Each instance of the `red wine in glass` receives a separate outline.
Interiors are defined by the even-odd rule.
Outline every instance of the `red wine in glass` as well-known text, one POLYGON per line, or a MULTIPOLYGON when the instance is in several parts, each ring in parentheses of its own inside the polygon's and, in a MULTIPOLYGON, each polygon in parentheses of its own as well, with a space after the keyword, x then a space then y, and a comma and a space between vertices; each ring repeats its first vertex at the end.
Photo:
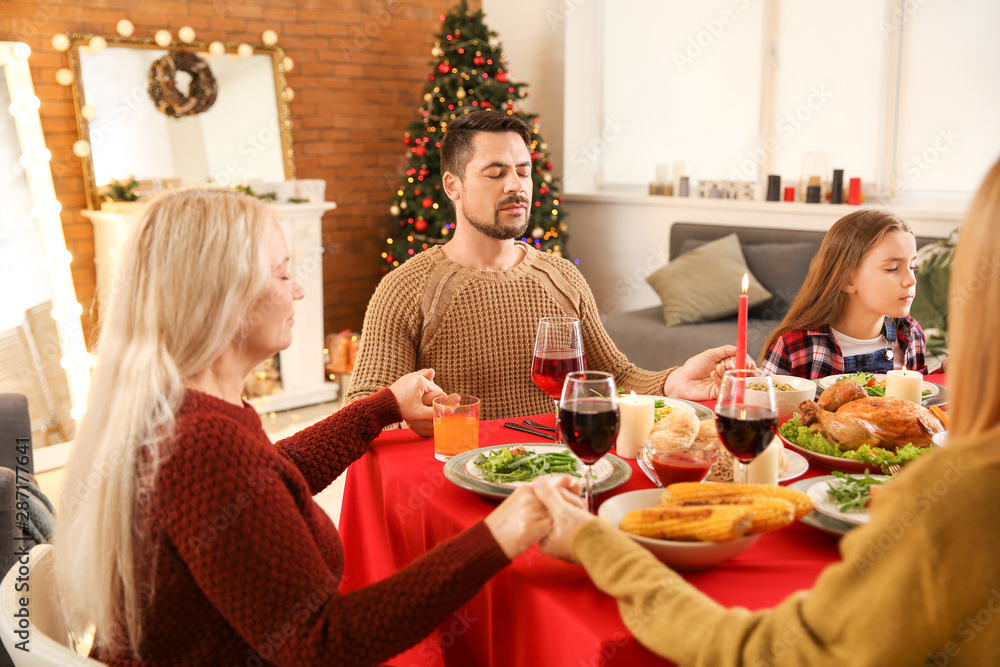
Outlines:
POLYGON ((531 377, 535 384, 557 402, 561 394, 565 378, 568 373, 581 371, 586 368, 585 356, 581 350, 575 349, 554 349, 541 351, 536 350, 533 358, 531 370, 531 377))
POLYGON ((565 401, 560 405, 559 424, 563 444, 567 445, 576 456, 588 465, 592 465, 605 455, 615 443, 619 429, 619 411, 617 406, 606 400, 597 398, 565 401))
POLYGON ((717 428, 720 439, 730 453, 743 463, 749 463, 765 450, 773 440, 777 426, 777 417, 774 410, 765 407, 753 406, 728 406, 717 410, 717 428))

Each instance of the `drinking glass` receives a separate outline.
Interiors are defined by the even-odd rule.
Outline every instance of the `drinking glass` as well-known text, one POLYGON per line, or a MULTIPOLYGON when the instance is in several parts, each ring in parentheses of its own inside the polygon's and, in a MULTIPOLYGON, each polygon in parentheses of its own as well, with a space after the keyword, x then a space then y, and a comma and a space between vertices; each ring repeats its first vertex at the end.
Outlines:
POLYGON ((465 395, 451 394, 437 397, 432 402, 435 458, 446 462, 453 456, 479 447, 479 412, 480 402, 478 398, 465 395))
MULTIPOLYGON (((559 414, 559 401, 567 374, 585 370, 586 365, 579 319, 570 317, 547 317, 539 320, 531 368, 531 376, 536 385, 551 397, 555 404, 557 421, 559 414)), ((557 423, 556 444, 560 443, 557 423)))
POLYGON ((773 378, 764 371, 757 369, 739 369, 728 371, 724 374, 716 406, 718 436, 723 444, 733 456, 735 461, 734 482, 747 483, 747 465, 766 449, 773 439, 777 426, 777 406, 773 378), (753 402, 748 404, 746 392, 753 389, 753 402))
POLYGON ((565 379, 559 403, 558 429, 561 440, 586 465, 585 482, 585 497, 589 511, 593 513, 592 465, 602 458, 616 442, 620 422, 617 393, 614 377, 609 373, 597 371, 568 372, 565 379))

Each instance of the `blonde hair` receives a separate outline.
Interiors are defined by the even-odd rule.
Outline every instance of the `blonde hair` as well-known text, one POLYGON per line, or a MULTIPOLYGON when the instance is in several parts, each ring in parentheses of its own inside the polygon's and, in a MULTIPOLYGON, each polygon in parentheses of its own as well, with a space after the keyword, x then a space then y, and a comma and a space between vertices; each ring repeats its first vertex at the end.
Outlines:
POLYGON ((128 240, 106 318, 102 325, 88 402, 67 468, 54 540, 56 576, 71 629, 80 634, 94 627, 98 645, 111 653, 129 647, 136 656, 142 636, 141 611, 152 597, 151 574, 156 565, 144 559, 153 552, 142 522, 150 507, 151 493, 160 461, 169 454, 175 413, 182 400, 185 380, 207 368, 246 329, 250 306, 264 288, 270 272, 267 239, 268 222, 274 217, 266 205, 237 191, 214 188, 194 188, 163 193, 149 202, 128 240))
POLYGON ((997 344, 996 333, 1000 327, 1000 235, 996 232, 1000 221, 1000 160, 990 170, 972 203, 961 230, 949 284, 949 383, 952 393, 950 416, 952 434, 959 435, 982 433, 995 427, 1000 421, 1000 383, 996 382, 1000 369, 1000 348, 997 344))
POLYGON ((889 232, 898 231, 913 233, 905 221, 886 210, 872 209, 853 212, 839 219, 830 229, 824 238, 817 254, 811 261, 806 279, 783 321, 770 335, 762 349, 762 359, 775 341, 787 331, 809 329, 838 322, 846 313, 849 297, 844 288, 865 257, 889 232))

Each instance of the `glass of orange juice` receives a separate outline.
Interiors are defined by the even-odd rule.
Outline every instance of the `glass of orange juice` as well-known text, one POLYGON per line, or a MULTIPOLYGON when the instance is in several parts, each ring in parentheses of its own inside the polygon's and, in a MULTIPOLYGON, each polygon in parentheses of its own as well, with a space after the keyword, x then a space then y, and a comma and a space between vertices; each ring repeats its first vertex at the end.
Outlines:
POLYGON ((437 397, 433 401, 433 413, 435 457, 439 460, 446 461, 454 455, 479 448, 479 399, 471 396, 454 394, 437 397))

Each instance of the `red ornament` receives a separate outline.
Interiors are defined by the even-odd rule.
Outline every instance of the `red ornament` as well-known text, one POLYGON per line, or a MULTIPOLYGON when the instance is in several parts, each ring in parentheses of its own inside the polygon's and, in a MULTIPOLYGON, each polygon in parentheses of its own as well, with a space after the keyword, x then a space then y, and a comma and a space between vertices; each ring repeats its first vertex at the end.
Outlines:
POLYGON ((474 64, 478 66, 482 66, 486 63, 486 59, 482 56, 478 56, 474 58, 474 64))
POLYGON ((428 208, 428 209, 432 207, 434 202, 431 198, 427 197, 422 200, 422 204, 424 208, 428 208))
POLYGON ((393 255, 389 254, 386 258, 386 262, 390 264, 394 261, 394 259, 393 255))
POLYGON ((407 136, 404 136, 403 141, 404 145, 410 145, 411 143, 411 137, 407 136))
POLYGON ((496 80, 502 83, 506 83, 508 80, 507 73, 502 71, 496 74, 495 77, 496 80))
POLYGON ((543 186, 539 188, 539 194, 544 195, 549 193, 549 188, 543 186))
POLYGON ((481 108, 484 109, 488 110, 493 108, 493 104, 487 101, 482 101, 480 105, 481 108))
POLYGON ((419 232, 423 232, 427 229, 428 225, 426 221, 422 219, 418 219, 414 225, 415 230, 419 232))
POLYGON ((423 145, 418 145, 414 150, 414 151, 417 156, 424 157, 426 154, 427 150, 425 146, 423 145))
POLYGON ((451 66, 446 62, 444 62, 438 65, 438 69, 441 74, 448 74, 451 70, 451 66))
POLYGON ((552 163, 549 161, 547 161, 544 166, 545 169, 549 171, 551 171, 553 167, 552 163))
POLYGON ((535 162, 540 159, 540 154, 537 152, 532 152, 531 155, 531 162, 535 162))
POLYGON ((416 196, 420 196, 421 194, 421 190, 419 189, 415 189, 414 194, 416 196))

